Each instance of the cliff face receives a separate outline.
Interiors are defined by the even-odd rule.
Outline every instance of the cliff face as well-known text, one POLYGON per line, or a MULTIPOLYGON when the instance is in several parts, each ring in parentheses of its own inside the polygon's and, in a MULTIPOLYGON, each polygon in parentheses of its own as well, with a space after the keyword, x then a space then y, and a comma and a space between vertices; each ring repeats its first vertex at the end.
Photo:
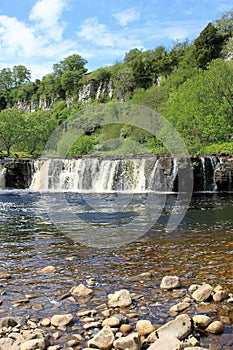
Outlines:
MULTIPOLYGON (((66 103, 68 107, 73 105, 76 101, 84 105, 92 100, 103 101, 107 100, 112 99, 113 95, 113 83, 111 79, 107 79, 109 80, 105 80, 98 82, 91 80, 80 88, 77 93, 77 100, 75 101, 74 97, 67 97, 66 103)), ((53 104, 57 101, 58 97, 50 98, 43 98, 41 97, 35 100, 19 100, 15 105, 16 108, 20 108, 27 112, 33 112, 39 109, 46 111, 48 111, 52 108, 53 104)))
POLYGON ((214 175, 214 178, 217 190, 220 191, 233 191, 233 158, 222 158, 220 163, 217 168, 214 175))
MULTIPOLYGON (((221 158, 215 157, 192 157, 194 184, 194 192, 203 191, 233 191, 233 158, 225 157, 221 158)), ((4 182, 7 188, 21 189, 25 189, 29 188, 32 182, 34 174, 38 171, 38 164, 40 165, 39 170, 47 160, 19 159, 6 159, 1 161, 2 174, 5 178, 4 182)), ((143 170, 146 177, 154 178, 158 187, 161 182, 159 178, 164 179, 171 182, 169 189, 176 192, 178 188, 177 164, 172 158, 166 157, 158 157, 148 156, 143 170), (153 174, 157 158, 159 161, 159 166, 153 174)), ((111 168, 112 164, 107 164, 114 160, 110 157, 93 159, 84 157, 82 166, 83 176, 93 172, 93 166, 98 162, 99 166, 102 170, 111 168)), ((60 171, 61 175, 68 175, 70 176, 67 171, 63 174, 62 171, 65 169, 64 164, 69 169, 69 162, 77 163, 79 159, 73 159, 71 160, 52 160, 51 174, 56 174, 60 171)), ((125 165, 126 160, 125 157, 119 157, 117 167, 115 170, 116 174, 122 169, 125 171, 129 165, 125 165)), ((140 159, 145 160, 142 155, 134 158, 134 160, 140 159)), ((73 167, 78 167, 80 172, 80 167, 76 163, 73 167)), ((76 176, 72 172, 71 176, 76 176)), ((105 176, 104 171, 102 176, 105 176)))

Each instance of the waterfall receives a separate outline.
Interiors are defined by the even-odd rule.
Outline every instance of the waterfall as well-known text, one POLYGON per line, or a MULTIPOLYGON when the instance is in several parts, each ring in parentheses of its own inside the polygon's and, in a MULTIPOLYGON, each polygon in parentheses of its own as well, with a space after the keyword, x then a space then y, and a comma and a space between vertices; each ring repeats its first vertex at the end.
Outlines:
POLYGON ((6 175, 7 169, 2 165, 0 165, 0 189, 5 189, 6 185, 6 175))
POLYGON ((177 172, 177 164, 176 160, 170 172, 170 176, 164 174, 164 170, 159 163, 160 161, 158 157, 108 159, 103 157, 85 157, 87 158, 69 159, 56 159, 34 160, 34 173, 31 184, 30 189, 46 191, 50 190, 59 191, 67 190, 72 191, 112 192, 132 191, 136 193, 151 191, 171 191, 177 172))
POLYGON ((217 157, 209 156, 207 157, 202 157, 200 158, 202 167, 203 187, 203 191, 213 191, 217 188, 216 187, 214 176, 216 170, 219 163, 219 159, 217 157))

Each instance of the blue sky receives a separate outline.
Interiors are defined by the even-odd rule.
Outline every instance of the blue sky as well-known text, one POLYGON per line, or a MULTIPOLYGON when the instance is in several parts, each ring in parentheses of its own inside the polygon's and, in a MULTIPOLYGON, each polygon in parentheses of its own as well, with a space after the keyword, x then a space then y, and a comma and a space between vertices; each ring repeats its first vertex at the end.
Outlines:
POLYGON ((97 0, 1 0, 0 9, 0 69, 21 64, 31 70, 33 79, 40 78, 46 74, 52 72, 52 66, 72 54, 77 53, 88 61, 87 68, 91 70, 113 64, 117 61, 122 61, 126 52, 133 48, 152 49, 159 45, 164 45, 167 49, 171 48, 175 40, 195 39, 207 24, 220 18, 224 12, 230 11, 233 7, 232 0, 97 0))

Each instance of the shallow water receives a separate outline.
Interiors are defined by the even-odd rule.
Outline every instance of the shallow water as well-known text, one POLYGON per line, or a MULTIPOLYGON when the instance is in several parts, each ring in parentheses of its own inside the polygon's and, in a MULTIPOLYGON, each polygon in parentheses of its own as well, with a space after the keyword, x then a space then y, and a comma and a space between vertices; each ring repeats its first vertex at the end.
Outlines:
MULTIPOLYGON (((156 219, 147 226, 145 221, 149 219, 144 210, 147 198, 145 194, 119 196, 112 194, 99 195, 95 194, 66 193, 65 198, 79 218, 77 222, 69 222, 69 216, 59 201, 59 194, 53 194, 50 203, 55 203, 52 212, 48 216, 47 208, 44 204, 46 197, 35 192, 21 191, 1 191, 0 196, 0 239, 1 243, 0 256, 0 271, 11 274, 12 279, 0 281, 2 293, 0 311, 2 315, 30 315, 39 318, 65 312, 76 312, 83 306, 76 303, 71 303, 66 300, 58 301, 58 297, 69 291, 71 287, 92 278, 96 280, 95 297, 87 302, 88 308, 106 302, 106 294, 122 288, 144 295, 142 304, 147 306, 148 311, 144 314, 155 323, 161 324, 170 319, 169 308, 184 297, 187 287, 193 283, 208 282, 213 285, 221 284, 228 292, 233 292, 233 210, 233 194, 194 194, 186 215, 176 230, 172 232, 165 231, 165 227, 176 199, 175 195, 166 195, 165 204, 158 195, 156 204, 153 210, 156 219), (175 274, 181 277, 184 288, 178 293, 162 292, 159 287, 162 277, 167 274, 175 274), (116 243, 125 243, 123 235, 131 233, 127 244, 117 245, 106 244, 106 249, 102 248, 103 240, 112 234, 116 243), (82 244, 85 231, 90 236, 95 232, 88 228, 89 223, 95 230, 97 236, 91 239, 89 248, 82 244), (16 307, 15 302, 19 299, 25 298, 25 294, 30 294, 34 297, 29 303, 16 307), (56 271, 51 274, 39 274, 38 270, 49 265, 55 265, 56 271), (133 277, 150 270, 153 274, 152 279, 137 278, 133 277), (73 227, 82 233, 77 236, 64 229, 68 224, 69 230, 73 227), (127 232, 123 232, 118 228, 131 223, 127 232), (71 256, 74 260, 65 260, 71 256)), ((220 336, 210 336, 203 338, 201 344, 212 349, 231 349, 233 335, 233 306, 223 301, 218 307, 213 303, 189 311, 191 316, 194 312, 203 312, 217 319, 222 319, 225 326, 224 334, 220 336)), ((177 205, 178 213, 181 208, 177 205)))

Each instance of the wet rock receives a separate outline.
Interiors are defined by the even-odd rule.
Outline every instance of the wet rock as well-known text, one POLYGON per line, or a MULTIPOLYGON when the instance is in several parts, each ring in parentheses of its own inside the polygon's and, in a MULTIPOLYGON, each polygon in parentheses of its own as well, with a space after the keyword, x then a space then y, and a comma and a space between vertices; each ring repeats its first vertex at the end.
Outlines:
POLYGON ((87 330, 96 328, 100 328, 101 324, 99 321, 97 321, 93 322, 87 323, 83 325, 83 329, 87 330))
POLYGON ((3 338, 1 339, 0 340, 0 349, 2 350, 6 350, 13 349, 14 340, 12 339, 7 338, 3 338))
POLYGON ((122 337, 114 341, 114 348, 121 350, 128 350, 126 349, 135 350, 140 350, 141 348, 141 344, 138 333, 135 332, 125 337, 122 337))
POLYGON ((195 337, 192 337, 188 339, 188 343, 192 346, 196 346, 200 343, 199 342, 195 337))
POLYGON ((91 296, 94 292, 92 289, 88 288, 83 284, 80 284, 80 285, 72 287, 70 291, 71 293, 72 294, 79 297, 87 297, 91 296))
POLYGON ((201 347, 196 346, 192 347, 193 346, 189 347, 185 347, 185 350, 209 350, 209 349, 201 347))
POLYGON ((189 289, 188 289, 190 293, 192 293, 200 287, 201 286, 197 284, 193 284, 191 285, 190 285, 189 289))
POLYGON ((181 285, 180 278, 177 276, 164 276, 162 280, 160 286, 161 289, 170 290, 177 288, 179 288, 181 285))
POLYGON ((109 294, 108 297, 108 305, 111 307, 126 307, 130 305, 131 305, 132 301, 129 291, 125 289, 121 289, 123 290, 118 291, 113 294, 109 294))
POLYGON ((97 310, 93 309, 89 309, 91 310, 86 310, 77 312, 77 316, 79 317, 83 317, 91 315, 89 316, 93 317, 97 312, 97 310))
POLYGON ((74 320, 74 318, 72 314, 66 314, 62 315, 56 315, 52 316, 51 320, 51 324, 54 326, 58 327, 65 326, 72 323, 74 320))
POLYGON ((95 335, 92 339, 88 341, 88 346, 89 348, 93 348, 93 347, 98 349, 107 350, 111 348, 113 344, 114 340, 114 334, 110 327, 106 326, 102 328, 102 330, 95 335))
POLYGON ((175 320, 170 321, 164 325, 159 328, 148 336, 147 341, 152 343, 161 338, 171 337, 176 338, 180 340, 184 339, 191 333, 192 329, 192 325, 191 318, 186 314, 182 314, 178 316, 174 319, 175 320))
POLYGON ((153 332, 155 329, 151 322, 152 321, 146 320, 139 320, 136 324, 136 329, 139 335, 142 336, 147 335, 153 332))
POLYGON ((54 266, 50 265, 48 266, 47 266, 43 268, 40 270, 38 271, 41 273, 49 273, 54 272, 56 268, 54 266))
POLYGON ((215 321, 211 323, 210 323, 208 327, 206 329, 207 332, 214 334, 221 334, 224 330, 224 326, 222 322, 220 321, 215 321))
POLYGON ((203 315, 195 315, 194 317, 193 315, 194 326, 198 327, 205 328, 211 323, 211 318, 209 316, 203 315))
POLYGON ((17 325, 17 322, 15 318, 9 317, 3 317, 5 318, 0 318, 0 328, 7 327, 7 328, 9 327, 13 327, 17 325))
POLYGON ((118 318, 114 316, 111 317, 106 319, 102 322, 102 326, 104 327, 105 326, 114 327, 118 327, 120 326, 120 322, 119 318, 118 318))
POLYGON ((171 313, 177 313, 181 312, 190 307, 190 304, 189 303, 181 302, 183 303, 179 303, 171 307, 170 310, 171 313))
POLYGON ((43 327, 49 327, 51 323, 51 322, 50 318, 43 318, 45 319, 41 320, 40 325, 43 327))
POLYGON ((183 349, 183 345, 182 344, 178 339, 174 337, 168 337, 170 336, 163 338, 159 339, 148 348, 148 350, 163 350, 167 349, 172 350, 181 350, 183 349))
POLYGON ((206 301, 210 296, 213 290, 213 287, 211 285, 207 284, 204 284, 200 286, 192 293, 192 297, 195 301, 200 302, 206 301))
POLYGON ((216 292, 213 296, 213 300, 217 302, 221 302, 223 300, 228 298, 228 294, 227 292, 223 290, 220 290, 216 292))
POLYGON ((122 324, 120 328, 120 331, 124 336, 132 331, 133 327, 131 325, 127 324, 122 324))
POLYGON ((1 271, 0 272, 0 279, 7 280, 11 279, 11 274, 8 273, 4 271, 5 272, 1 271))
POLYGON ((39 339, 32 339, 27 341, 22 344, 21 343, 20 350, 41 350, 45 349, 46 343, 45 345, 45 340, 41 338, 39 339))

